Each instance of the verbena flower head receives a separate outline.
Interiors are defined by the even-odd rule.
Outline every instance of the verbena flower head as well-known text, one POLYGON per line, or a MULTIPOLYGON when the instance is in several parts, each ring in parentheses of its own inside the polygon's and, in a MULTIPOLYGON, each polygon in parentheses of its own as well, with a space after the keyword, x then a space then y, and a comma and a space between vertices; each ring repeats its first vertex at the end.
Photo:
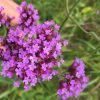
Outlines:
POLYGON ((62 100, 66 100, 71 97, 77 97, 85 88, 86 87, 89 80, 85 75, 84 65, 85 65, 83 61, 77 58, 76 58, 73 63, 69 70, 69 74, 65 75, 65 80, 60 83, 60 86, 57 92, 59 98, 62 98, 62 100))
POLYGON ((5 50, 2 50, 1 57, 2 55, 2 70, 1 75, 5 77, 12 78, 16 76, 16 79, 14 83, 14 86, 19 87, 21 81, 22 81, 24 85, 24 89, 26 90, 30 89, 30 86, 34 86, 39 82, 52 79, 52 77, 58 74, 59 73, 55 70, 54 70, 55 68, 61 66, 59 65, 65 61, 62 59, 61 58, 62 55, 61 50, 63 45, 65 46, 67 45, 67 41, 61 41, 61 37, 58 32, 59 30, 59 26, 52 21, 47 21, 43 24, 33 25, 31 29, 25 29, 23 30, 21 26, 16 27, 12 27, 9 29, 7 37, 6 36, 5 41, 6 47, 5 45, 5 50))

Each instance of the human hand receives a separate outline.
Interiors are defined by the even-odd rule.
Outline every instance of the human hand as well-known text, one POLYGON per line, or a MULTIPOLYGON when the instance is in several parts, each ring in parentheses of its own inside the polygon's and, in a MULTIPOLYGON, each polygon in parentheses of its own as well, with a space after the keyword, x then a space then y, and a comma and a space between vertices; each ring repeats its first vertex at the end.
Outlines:
POLYGON ((17 9, 18 5, 12 0, 0 0, 0 6, 3 6, 4 10, 3 12, 8 16, 13 17, 15 18, 11 21, 11 24, 12 26, 17 24, 19 16, 19 12, 18 14, 17 9))

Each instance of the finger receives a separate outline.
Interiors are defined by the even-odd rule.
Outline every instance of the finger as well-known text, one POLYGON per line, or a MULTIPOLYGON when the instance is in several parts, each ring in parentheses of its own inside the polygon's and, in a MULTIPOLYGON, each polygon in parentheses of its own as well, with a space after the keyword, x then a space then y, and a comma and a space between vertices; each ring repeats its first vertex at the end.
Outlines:
POLYGON ((0 5, 4 7, 4 13, 9 16, 12 17, 16 17, 12 20, 11 25, 13 25, 17 24, 19 16, 19 14, 16 9, 18 6, 18 5, 11 0, 7 1, 9 0, 4 0, 2 1, 0 0, 0 5))

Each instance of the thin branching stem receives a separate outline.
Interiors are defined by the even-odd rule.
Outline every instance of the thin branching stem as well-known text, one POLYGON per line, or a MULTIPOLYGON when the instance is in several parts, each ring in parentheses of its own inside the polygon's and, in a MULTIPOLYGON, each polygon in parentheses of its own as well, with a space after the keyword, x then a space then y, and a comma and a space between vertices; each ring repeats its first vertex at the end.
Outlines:
POLYGON ((66 0, 66 12, 69 16, 70 19, 80 28, 83 32, 87 34, 92 34, 99 42, 100 40, 100 39, 94 32, 90 32, 86 31, 82 26, 81 28, 81 24, 80 26, 77 21, 76 22, 75 18, 73 18, 70 14, 68 4, 68 0, 66 0))
POLYGON ((77 0, 73 6, 71 10, 68 15, 67 17, 66 15, 66 17, 61 25, 60 30, 62 30, 62 29, 65 24, 65 21, 66 23, 72 13, 74 9, 78 4, 81 0, 77 0))

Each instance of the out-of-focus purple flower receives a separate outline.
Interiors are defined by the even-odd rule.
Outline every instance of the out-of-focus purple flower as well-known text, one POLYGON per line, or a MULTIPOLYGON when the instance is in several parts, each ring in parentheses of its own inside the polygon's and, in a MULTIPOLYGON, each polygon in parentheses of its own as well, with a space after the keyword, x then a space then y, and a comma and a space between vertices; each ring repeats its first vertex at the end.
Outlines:
POLYGON ((68 41, 66 40, 65 39, 63 43, 65 47, 66 46, 68 45, 68 41))
POLYGON ((84 65, 85 65, 83 61, 77 58, 76 58, 73 63, 71 67, 69 69, 69 74, 65 75, 65 80, 60 83, 60 86, 57 92, 59 98, 62 98, 62 100, 66 100, 71 97, 77 97, 86 87, 89 80, 85 75, 84 65))
POLYGON ((20 82, 19 81, 15 81, 13 85, 15 86, 13 87, 19 87, 20 86, 20 82))
POLYGON ((30 86, 26 85, 24 85, 24 90, 26 91, 30 90, 30 86))

